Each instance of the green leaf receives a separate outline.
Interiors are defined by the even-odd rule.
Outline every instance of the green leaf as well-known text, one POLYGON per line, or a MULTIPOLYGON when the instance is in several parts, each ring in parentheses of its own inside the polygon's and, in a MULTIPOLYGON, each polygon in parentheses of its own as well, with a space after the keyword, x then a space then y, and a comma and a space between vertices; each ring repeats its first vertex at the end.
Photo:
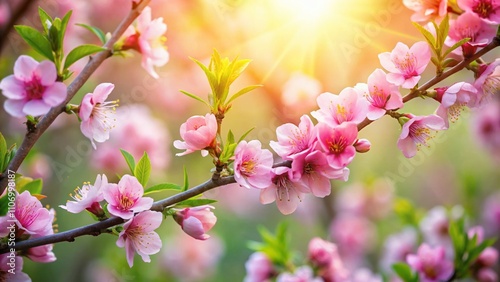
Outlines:
POLYGON ((235 62, 234 66, 231 71, 231 73, 229 77, 228 83, 231 84, 239 77, 248 66, 250 64, 251 60, 248 59, 238 60, 235 59, 236 62, 235 62))
POLYGON ((134 170, 134 175, 143 186, 144 187, 146 187, 147 183, 148 183, 151 171, 151 166, 149 158, 147 153, 145 151, 143 155, 137 164, 134 170))
POLYGON ((431 47, 435 50, 437 46, 436 44, 436 40, 432 34, 431 32, 430 32, 421 25, 417 23, 413 22, 413 24, 422 34, 431 47))
POLYGON ((218 85, 218 82, 214 74, 211 70, 207 68, 204 64, 197 60, 193 58, 189 58, 192 60, 202 69, 206 76, 209 82, 211 89, 214 95, 216 93, 216 89, 218 85))
POLYGON ((236 143, 231 143, 233 144, 226 145, 224 148, 224 149, 219 158, 222 163, 226 163, 234 154, 235 149, 237 145, 236 143))
POLYGON ((17 151, 17 146, 14 142, 14 144, 10 146, 6 153, 4 161, 3 166, 5 169, 9 166, 8 165, 13 158, 17 151))
POLYGON ((445 17, 443 20, 442 20, 437 31, 438 36, 437 41, 437 48, 440 52, 448 35, 449 31, 449 17, 447 13, 445 17))
POLYGON ((238 98, 243 95, 257 88, 262 87, 262 85, 253 85, 245 87, 244 88, 240 90, 231 97, 227 103, 228 104, 230 103, 237 98, 238 98))
POLYGON ((7 157, 7 144, 5 139, 1 132, 0 133, 0 173, 4 171, 6 167, 4 167, 5 160, 7 157))
POLYGON ((150 187, 144 190, 144 194, 146 195, 147 194, 158 192, 166 190, 170 190, 181 191, 182 189, 182 187, 178 185, 170 183, 161 183, 163 184, 158 184, 150 187))
POLYGON ((106 36, 104 32, 100 29, 99 28, 84 24, 75 24, 77 25, 85 28, 91 32, 96 35, 103 44, 106 43, 106 36))
POLYGON ((135 161, 133 156, 128 152, 122 149, 120 149, 121 152, 132 174, 134 174, 135 168, 135 161))
POLYGON ((232 131, 230 129, 228 133, 227 142, 225 143, 230 144, 235 143, 234 135, 232 131))
POLYGON ((66 69, 74 63, 82 58, 93 54, 101 51, 105 51, 107 49, 106 48, 99 46, 90 44, 86 44, 77 47, 70 51, 66 58, 64 66, 64 69, 66 69))
POLYGON ((182 201, 176 204, 175 206, 178 207, 194 207, 199 206, 206 205, 217 202, 216 200, 208 199, 187 199, 189 200, 182 201))
POLYGON ((451 52, 460 47, 464 44, 471 40, 470 38, 465 38, 457 42, 445 51, 444 55, 442 56, 444 57, 448 56, 451 52))
POLYGON ((50 23, 51 26, 53 21, 53 20, 51 16, 46 13, 40 6, 38 9, 40 20, 46 34, 47 33, 48 35, 49 27, 48 23, 50 23))
POLYGON ((392 265, 392 268, 397 275, 405 282, 410 282, 414 281, 414 275, 409 265, 408 265, 404 263, 396 263, 392 265))
POLYGON ((192 94, 186 91, 182 90, 179 91, 189 97, 201 102, 208 106, 210 108, 211 106, 204 100, 194 94, 192 94))
POLYGON ((0 216, 4 216, 7 215, 8 209, 9 198, 8 197, 9 193, 6 193, 5 195, 0 198, 0 216))
POLYGON ((255 127, 254 127, 250 129, 241 136, 237 143, 239 143, 246 138, 246 137, 249 133, 255 129, 255 127))
POLYGON ((441 63, 440 63, 436 57, 431 57, 431 62, 437 67, 439 67, 441 63))
POLYGON ((187 171, 185 167, 183 167, 183 184, 182 191, 187 191, 189 188, 189 181, 187 171))
POLYGON ((51 45, 48 39, 41 33, 37 30, 31 27, 22 25, 16 25, 14 27, 24 40, 36 51, 50 60, 54 62, 54 58, 51 45))
POLYGON ((72 14, 72 9, 65 14, 65 15, 62 20, 60 29, 59 30, 58 38, 62 51, 63 41, 64 43, 64 38, 68 23, 72 14))
POLYGON ((21 193, 25 191, 29 191, 31 195, 41 194, 43 186, 43 180, 41 179, 36 179, 24 185, 19 189, 19 193, 21 193))

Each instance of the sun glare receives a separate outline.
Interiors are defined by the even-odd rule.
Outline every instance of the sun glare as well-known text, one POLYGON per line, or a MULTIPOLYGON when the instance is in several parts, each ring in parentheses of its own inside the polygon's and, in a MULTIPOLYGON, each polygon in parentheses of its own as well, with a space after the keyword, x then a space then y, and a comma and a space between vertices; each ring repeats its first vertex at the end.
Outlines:
POLYGON ((277 9, 283 11, 291 20, 296 21, 301 24, 312 26, 319 25, 326 18, 328 14, 333 14, 334 9, 336 4, 339 0, 276 0, 277 9))

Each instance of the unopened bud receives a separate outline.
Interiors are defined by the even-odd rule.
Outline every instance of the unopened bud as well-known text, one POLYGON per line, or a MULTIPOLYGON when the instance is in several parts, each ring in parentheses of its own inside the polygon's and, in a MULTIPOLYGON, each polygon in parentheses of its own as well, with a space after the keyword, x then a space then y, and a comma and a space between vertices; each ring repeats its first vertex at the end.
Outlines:
POLYGON ((357 152, 360 153, 365 153, 369 151, 371 147, 371 144, 369 140, 365 139, 358 139, 354 144, 354 146, 357 152))

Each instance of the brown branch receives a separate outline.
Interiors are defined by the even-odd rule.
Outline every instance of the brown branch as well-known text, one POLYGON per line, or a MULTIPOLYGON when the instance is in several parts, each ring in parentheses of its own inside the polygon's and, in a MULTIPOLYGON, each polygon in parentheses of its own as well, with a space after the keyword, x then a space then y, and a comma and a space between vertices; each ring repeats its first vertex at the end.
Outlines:
MULTIPOLYGON (((49 126, 51 125, 58 115, 64 112, 66 104, 75 96, 77 92, 84 84, 101 64, 106 59, 112 55, 112 49, 114 45, 125 31, 140 14, 145 7, 149 4, 150 0, 142 0, 140 3, 136 4, 124 20, 120 24, 114 32, 109 40, 104 46, 107 50, 100 52, 93 56, 91 56, 89 61, 82 71, 68 87, 67 90, 68 94, 66 100, 60 105, 51 109, 39 122, 34 130, 27 132, 21 145, 18 149, 14 157, 6 170, 17 171, 31 149, 49 126)), ((4 191, 7 184, 7 174, 3 174, 0 179, 0 194, 4 191)))
MULTIPOLYGON (((463 60, 458 64, 447 71, 442 73, 440 76, 436 76, 424 84, 416 90, 412 90, 409 94, 403 97, 403 104, 419 96, 423 92, 427 90, 435 85, 440 82, 461 70, 465 68, 471 63, 487 53, 500 45, 500 36, 494 37, 492 42, 476 53, 472 56, 463 60)), ((373 122, 373 121, 366 119, 358 125, 358 132, 373 122)))
MULTIPOLYGON (((108 232, 106 232, 108 228, 115 226, 124 222, 123 219, 117 217, 113 217, 96 223, 85 226, 62 232, 47 236, 27 240, 16 243, 15 248, 16 251, 23 251, 34 247, 61 242, 73 242, 78 237, 85 235, 90 235, 97 236, 108 232)), ((155 202, 151 208, 151 210, 158 211, 163 211, 165 208, 203 193, 207 191, 218 187, 236 182, 233 176, 219 178, 217 181, 211 179, 199 185, 188 190, 165 199, 155 202)), ((0 249, 0 254, 9 252, 11 247, 5 246, 0 249)))
POLYGON ((3 28, 0 29, 0 54, 7 41, 7 37, 15 23, 28 11, 32 4, 33 4, 37 1, 35 0, 26 0, 18 5, 17 4, 17 9, 13 12, 12 12, 11 16, 8 21, 3 28))

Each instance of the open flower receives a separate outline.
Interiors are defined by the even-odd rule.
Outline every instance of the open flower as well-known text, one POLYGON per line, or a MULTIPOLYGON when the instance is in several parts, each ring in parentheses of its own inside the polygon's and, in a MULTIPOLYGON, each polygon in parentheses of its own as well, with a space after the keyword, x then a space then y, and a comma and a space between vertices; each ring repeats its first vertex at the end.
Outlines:
POLYGON ((122 50, 134 49, 142 54, 142 67, 152 76, 157 79, 159 76, 154 69, 155 66, 160 67, 166 64, 169 60, 169 54, 165 46, 166 38, 163 34, 167 31, 167 27, 162 17, 151 20, 151 8, 146 6, 137 19, 137 23, 136 26, 129 26, 122 37, 123 41, 122 50))
POLYGON ((162 242, 158 234, 154 230, 158 228, 161 224, 163 216, 161 212, 145 211, 134 217, 123 225, 123 231, 120 232, 119 237, 116 243, 118 247, 125 247, 127 260, 130 267, 132 268, 135 252, 141 256, 144 262, 150 262, 150 257, 148 256, 159 252, 162 246, 162 242))
POLYGON ((465 57, 468 57, 472 55, 476 52, 477 47, 483 47, 492 41, 496 34, 497 27, 484 21, 477 15, 471 12, 465 12, 459 16, 456 20, 450 21, 450 29, 448 37, 445 42, 446 46, 451 46, 461 40, 467 38, 471 40, 462 45, 462 50, 465 57))
POLYGON ((197 206, 199 207, 186 208, 174 214, 174 218, 179 225, 180 225, 184 232, 194 238, 200 240, 205 240, 211 237, 207 233, 216 223, 217 219, 213 212, 210 210, 215 208, 209 205, 197 206))
POLYGON ((425 243, 418 247, 417 254, 409 254, 406 259, 411 268, 417 271, 420 275, 421 281, 426 282, 430 282, 445 281, 450 278, 453 273, 454 268, 452 262, 447 260, 445 256, 445 250, 443 247, 431 248, 425 243))
POLYGON ((93 93, 86 94, 82 100, 79 110, 79 116, 81 120, 80 128, 85 137, 90 139, 92 146, 96 149, 94 141, 99 142, 103 142, 109 139, 109 132, 114 127, 115 121, 114 117, 118 100, 105 102, 106 100, 114 88, 114 85, 110 83, 100 83, 95 89, 93 93))
POLYGON ((386 112, 386 110, 394 110, 403 107, 402 97, 397 86, 387 80, 387 75, 382 69, 376 69, 368 78, 368 83, 365 87, 361 84, 356 86, 359 87, 367 88, 364 92, 365 96, 369 103, 368 109, 367 118, 371 120, 376 120, 383 116, 386 112))
POLYGON ((273 169, 275 175, 273 178, 272 183, 268 188, 261 190, 260 197, 260 202, 263 204, 268 204, 275 201, 278 208, 281 213, 287 215, 293 213, 296 209, 300 201, 302 201, 303 193, 308 192, 308 189, 299 183, 292 181, 290 176, 291 172, 291 169, 287 167, 277 167, 273 169))
POLYGON ((187 150, 183 152, 175 155, 182 156, 196 151, 201 150, 202 157, 208 155, 208 151, 204 150, 214 145, 218 127, 215 115, 211 114, 207 114, 204 116, 193 116, 180 126, 180 134, 184 141, 176 140, 174 142, 174 148, 187 150))
POLYGON ((333 260, 338 258, 339 254, 338 255, 338 250, 336 245, 328 241, 326 241, 318 237, 314 237, 309 243, 308 248, 308 259, 312 262, 314 266, 320 267, 324 267, 329 265, 333 260))
POLYGON ((441 103, 436 112, 437 115, 443 119, 445 124, 445 128, 449 128, 449 120, 455 122, 459 117, 465 106, 474 107, 476 103, 477 97, 477 92, 476 88, 472 85, 468 83, 463 82, 459 82, 449 87, 436 88, 437 94, 436 101, 437 99, 441 103))
POLYGON ((403 0, 403 4, 408 8, 416 12, 411 16, 411 20, 417 22, 427 21, 433 18, 441 18, 445 16, 447 12, 447 5, 448 0, 430 0, 425 1, 419 0, 403 0))
POLYGON ((317 99, 317 103, 320 109, 312 112, 310 114, 320 122, 325 123, 332 127, 347 122, 361 123, 365 119, 368 108, 368 104, 360 92, 354 88, 349 87, 342 90, 338 96, 327 92, 320 95, 317 99))
POLYGON ((479 98, 477 106, 482 105, 490 101, 494 95, 500 95, 500 59, 497 59, 488 65, 481 65, 482 71, 479 76, 475 81, 473 85, 478 91, 479 98))
POLYGON ((291 123, 287 123, 280 126, 276 130, 276 132, 278 141, 270 141, 270 146, 278 155, 284 159, 289 160, 293 159, 294 155, 307 150, 312 147, 317 138, 314 129, 314 125, 308 115, 304 115, 300 118, 300 122, 298 126, 291 123))
POLYGON ((457 3, 459 7, 467 12, 471 12, 477 14, 481 18, 486 21, 493 24, 500 24, 500 2, 496 0, 458 0, 457 3))
POLYGON ((26 282, 31 282, 31 279, 26 273, 22 272, 23 266, 23 260, 22 256, 15 256, 14 258, 10 257, 10 253, 0 254, 0 281, 26 282), (15 268, 11 268, 11 262, 14 267, 15 268))
POLYGON ((343 169, 352 161, 355 155, 356 151, 355 147, 353 145, 356 140, 358 132, 356 124, 349 122, 332 128, 322 123, 317 125, 318 142, 323 152, 326 152, 326 157, 330 166, 335 169, 343 169))
POLYGON ((103 212, 99 202, 103 201, 104 197, 102 193, 103 188, 108 185, 108 181, 106 175, 98 175, 97 176, 93 186, 89 183, 84 183, 83 187, 75 189, 75 195, 70 196, 76 201, 68 201, 65 206, 60 204, 60 207, 72 213, 78 213, 84 210, 87 210, 93 213, 97 216, 103 212))
POLYGON ((260 252, 254 252, 250 257, 245 264, 246 274, 245 279, 244 277, 244 282, 258 282, 269 281, 274 276, 275 272, 273 268, 273 263, 264 253, 260 252))
POLYGON ((103 195, 105 200, 109 203, 108 210, 112 215, 126 219, 132 218, 135 213, 147 210, 153 205, 153 199, 149 197, 142 197, 144 193, 144 189, 135 176, 125 175, 120 179, 119 184, 109 184, 103 187, 103 195))
POLYGON ((0 88, 3 94, 7 99, 4 105, 5 110, 11 115, 15 117, 23 117, 27 115, 38 116, 46 114, 51 108, 59 105, 66 99, 67 95, 66 85, 61 82, 57 82, 57 71, 54 63, 47 60, 40 63, 28 56, 22 55, 16 61, 14 67, 14 74, 6 77, 0 82, 0 88))
POLYGON ((397 143, 398 148, 402 151, 406 158, 410 158, 416 155, 417 149, 420 144, 427 146, 427 142, 433 137, 432 132, 445 129, 445 124, 444 120, 440 117, 436 115, 422 116, 415 116, 410 114, 409 117, 410 119, 403 125, 401 134, 397 143))
POLYGON ((234 176, 237 183, 242 186, 248 188, 253 188, 262 189, 271 185, 273 160, 272 153, 266 149, 261 149, 261 143, 257 140, 253 140, 249 142, 241 141, 235 149, 234 158, 234 176))
POLYGON ((387 75, 387 81, 407 89, 411 89, 417 84, 420 79, 422 74, 429 63, 431 58, 431 50, 426 42, 421 41, 416 43, 410 48, 406 45, 400 42, 398 42, 396 46, 392 51, 379 54, 379 59, 382 66, 390 72, 387 75))

